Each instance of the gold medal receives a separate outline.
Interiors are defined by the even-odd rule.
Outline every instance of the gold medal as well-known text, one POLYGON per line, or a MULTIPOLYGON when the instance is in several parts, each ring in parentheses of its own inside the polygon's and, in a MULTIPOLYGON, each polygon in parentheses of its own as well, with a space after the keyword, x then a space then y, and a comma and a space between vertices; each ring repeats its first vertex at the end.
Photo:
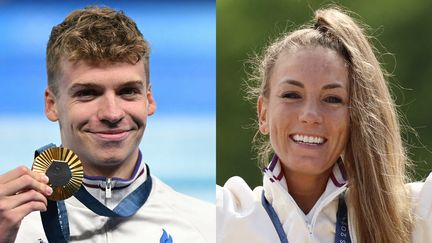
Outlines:
POLYGON ((49 177, 49 186, 53 189, 53 193, 47 198, 54 201, 64 200, 75 194, 79 189, 82 183, 84 173, 83 172, 83 168, 81 162, 76 154, 72 150, 62 147, 55 147, 46 150, 37 156, 34 161, 31 169, 36 172, 42 173, 49 177))

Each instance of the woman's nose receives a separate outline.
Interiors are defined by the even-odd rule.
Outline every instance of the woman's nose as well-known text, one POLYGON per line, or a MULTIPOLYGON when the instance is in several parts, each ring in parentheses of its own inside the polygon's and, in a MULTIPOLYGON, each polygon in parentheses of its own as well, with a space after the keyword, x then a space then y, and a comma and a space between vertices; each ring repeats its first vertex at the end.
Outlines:
POLYGON ((299 119, 302 123, 315 124, 321 124, 323 120, 322 113, 320 109, 320 105, 319 102, 313 101, 305 101, 299 115, 299 119))

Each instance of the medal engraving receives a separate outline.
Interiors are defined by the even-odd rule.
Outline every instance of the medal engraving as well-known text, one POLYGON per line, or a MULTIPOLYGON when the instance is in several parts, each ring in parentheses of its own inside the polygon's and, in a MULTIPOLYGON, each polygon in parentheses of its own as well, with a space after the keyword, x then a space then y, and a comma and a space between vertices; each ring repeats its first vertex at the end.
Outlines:
POLYGON ((67 162, 63 161, 54 160, 50 166, 48 168, 45 174, 49 177, 50 184, 54 187, 65 186, 69 181, 72 177, 72 175, 70 170, 67 164, 67 162))
POLYGON ((49 177, 49 185, 53 190, 53 194, 47 198, 54 201, 65 200, 77 192, 81 185, 84 173, 83 172, 83 168, 81 162, 76 154, 72 151, 66 148, 60 147, 52 148, 46 150, 36 157, 33 163, 32 170, 36 172, 43 173, 49 177))

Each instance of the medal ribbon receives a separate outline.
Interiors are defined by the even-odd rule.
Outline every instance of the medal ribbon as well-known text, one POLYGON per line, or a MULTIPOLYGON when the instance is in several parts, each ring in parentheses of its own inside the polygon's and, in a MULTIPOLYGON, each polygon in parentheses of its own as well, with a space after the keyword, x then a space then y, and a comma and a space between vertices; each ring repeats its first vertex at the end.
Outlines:
MULTIPOLYGON (((336 217, 337 217, 335 238, 334 243, 351 243, 351 241, 349 233, 348 224, 347 209, 344 194, 343 192, 339 197, 339 203, 336 217)), ((266 199, 263 190, 262 197, 262 204, 267 213, 270 218, 279 237, 281 243, 288 243, 288 239, 281 222, 279 218, 271 204, 266 199)))

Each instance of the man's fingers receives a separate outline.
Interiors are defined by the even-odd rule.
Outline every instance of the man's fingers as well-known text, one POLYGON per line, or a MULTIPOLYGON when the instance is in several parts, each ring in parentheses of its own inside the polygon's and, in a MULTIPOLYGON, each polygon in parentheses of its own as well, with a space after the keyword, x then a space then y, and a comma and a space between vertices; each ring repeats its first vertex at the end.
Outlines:
POLYGON ((2 221, 5 222, 9 223, 10 225, 14 225, 19 224, 19 223, 23 218, 29 214, 34 211, 46 211, 47 209, 46 205, 42 202, 36 201, 32 201, 11 210, 2 214, 2 221))
POLYGON ((26 167, 24 166, 20 166, 2 175, 0 175, 0 184, 4 184, 12 180, 16 179, 25 174, 28 174, 30 170, 26 167))
POLYGON ((48 179, 45 175, 30 171, 26 166, 21 166, 4 174, 0 175, 0 241, 4 241, 10 239, 14 240, 16 236, 20 223, 24 217, 34 211, 47 211, 47 200, 45 195, 49 195, 52 193, 52 189, 47 185, 48 179), (6 231, 9 235, 5 235, 6 231))
POLYGON ((37 191, 33 190, 30 190, 16 195, 5 197, 3 197, 0 201, 0 212, 4 212, 4 211, 19 207, 20 206, 24 204, 28 203, 32 201, 42 202, 45 205, 47 205, 47 199, 44 195, 37 191))
POLYGON ((4 184, 16 179, 24 175, 29 175, 34 178, 34 179, 44 183, 48 183, 48 177, 40 173, 34 172, 24 166, 20 166, 2 175, 0 175, 0 184, 4 184))
POLYGON ((0 197, 8 196, 20 193, 25 190, 35 190, 40 192, 44 194, 45 195, 51 195, 52 191, 52 189, 47 185, 35 179, 32 175, 26 174, 25 174, 18 178, 1 185, 0 190, 0 197))

